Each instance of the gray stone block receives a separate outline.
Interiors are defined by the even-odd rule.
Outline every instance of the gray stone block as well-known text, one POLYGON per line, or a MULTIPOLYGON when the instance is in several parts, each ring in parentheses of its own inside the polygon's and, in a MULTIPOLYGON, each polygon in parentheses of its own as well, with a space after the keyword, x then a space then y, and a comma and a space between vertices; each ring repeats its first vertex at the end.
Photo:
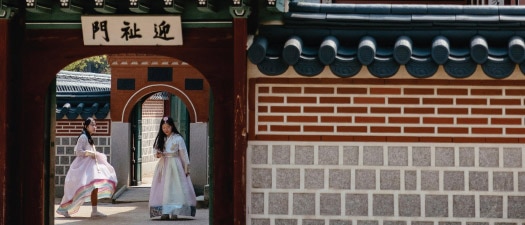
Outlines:
POLYGON ((378 225, 379 223, 378 221, 374 220, 358 220, 357 223, 357 225, 378 225))
POLYGON ((391 221, 385 220, 384 222, 383 220, 383 225, 407 225, 407 221, 391 221))
POLYGON ((510 222, 495 222, 494 225, 517 225, 520 223, 510 222))
POLYGON ((270 219, 258 219, 252 218, 251 221, 251 225, 270 225, 270 219))
POLYGON ((474 191, 488 191, 488 172, 476 171, 472 171, 470 172, 469 173, 469 190, 474 191))
POLYGON ((478 198, 480 198, 480 217, 483 218, 502 218, 503 216, 503 197, 501 196, 488 196, 482 195, 478 198))
POLYGON ((514 187, 513 182, 513 172, 493 172, 493 190, 496 191, 513 191, 514 187))
POLYGON ((376 171, 374 170, 361 170, 359 169, 355 171, 356 176, 355 180, 356 184, 355 185, 355 189, 362 190, 372 190, 376 189, 376 171))
POLYGON ((315 156, 314 150, 314 146, 295 146, 295 164, 298 165, 313 165, 314 163, 314 154, 315 156))
POLYGON ((525 196, 508 196, 508 203, 507 208, 508 214, 508 218, 517 218, 521 219, 525 218, 525 196))
POLYGON ((252 146, 252 161, 251 159, 252 164, 268 164, 268 146, 266 145, 256 145, 252 146))
POLYGON ((487 222, 466 222, 466 225, 489 225, 489 223, 487 222))
POLYGON ((329 223, 329 225, 352 225, 352 221, 350 220, 330 220, 329 223))
POLYGON ((400 195, 399 196, 399 215, 403 217, 420 217, 421 215, 421 200, 419 195, 416 195, 402 194, 400 195))
POLYGON ((66 149, 66 154, 69 155, 74 155, 75 154, 74 149, 75 148, 71 146, 67 146, 66 149))
POLYGON ((55 175, 66 175, 66 171, 64 170, 64 166, 55 166, 55 175))
POLYGON ((320 194, 320 214, 323 215, 341 215, 341 195, 339 194, 323 193, 325 194, 320 194))
POLYGON ((436 147, 435 150, 435 166, 440 167, 451 167, 455 166, 455 152, 453 147, 436 147))
POLYGON ((400 190, 400 171, 398 170, 381 170, 380 173, 380 189, 383 190, 400 190))
POLYGON ((69 138, 65 137, 67 138, 62 138, 62 145, 71 145, 71 143, 74 144, 76 144, 76 138, 69 138))
POLYGON ((275 219, 275 225, 296 225, 298 224, 298 220, 296 219, 275 219))
POLYGON ((290 150, 290 146, 288 145, 275 145, 273 146, 272 147, 272 164, 290 164, 290 159, 291 155, 290 150))
POLYGON ((103 147, 103 153, 107 155, 110 155, 111 153, 111 148, 109 147, 103 147))
POLYGON ((450 222, 446 221, 448 222, 438 222, 438 225, 461 225, 461 222, 450 222))
POLYGON ((421 171, 421 190, 439 190, 439 171, 421 171))
POLYGON ((358 165, 359 163, 359 147, 357 146, 343 146, 343 165, 358 165))
POLYGON ((107 139, 105 138, 98 138, 98 145, 107 145, 107 139))
POLYGON ((61 146, 57 146, 56 149, 56 155, 61 155, 65 154, 65 147, 61 146))
POLYGON ((467 217, 465 218, 475 217, 475 196, 461 195, 454 195, 453 198, 453 217, 467 217))
POLYGON ((276 184, 277 188, 290 189, 296 189, 300 188, 300 169, 277 169, 276 176, 276 184))
POLYGON ((405 180, 405 185, 404 189, 407 190, 416 190, 417 188, 417 171, 405 171, 404 182, 405 180))
POLYGON ((411 225, 434 225, 434 222, 430 221, 413 221, 412 220, 411 225))
POLYGON ((384 165, 384 161, 383 158, 384 154, 383 150, 383 146, 364 146, 363 149, 363 165, 376 166, 380 166, 384 165))
POLYGON ((503 166, 506 168, 518 168, 522 167, 522 152, 521 148, 504 148, 503 151, 503 166))
POLYGON ((253 168, 252 171, 252 188, 271 188, 272 186, 272 173, 271 169, 267 168, 253 168))
POLYGON ((293 214, 296 215, 315 215, 315 205, 316 207, 315 194, 313 193, 294 193, 293 196, 293 214))
POLYGON ((390 146, 392 147, 388 147, 388 165, 391 166, 408 166, 408 147, 404 146, 390 146))
POLYGON ((349 169, 330 169, 329 172, 329 188, 338 189, 351 189, 351 170, 349 169))
POLYGON ((374 194, 373 197, 373 215, 376 216, 394 216, 394 196, 390 194, 374 194))
POLYGON ((325 221, 320 219, 303 219, 302 221, 302 225, 325 225, 325 221))
POLYGON ((425 198, 425 216, 428 217, 448 217, 448 196, 446 195, 426 195, 425 198))
POLYGON ((68 156, 60 156, 60 163, 58 164, 66 165, 70 164, 71 160, 70 162, 70 157, 68 156))
POLYGON ((252 193, 251 202, 251 213, 254 214, 264 214, 264 193, 252 193))
POLYGON ((412 150, 412 165, 415 166, 431 166, 431 148, 429 147, 413 147, 412 150))
POLYGON ((459 150, 459 166, 464 167, 474 167, 475 165, 475 149, 472 147, 460 147, 459 150))
POLYGON ((288 213, 288 193, 269 193, 268 212, 270 214, 283 215, 287 215, 288 213))
POLYGON ((479 166, 482 167, 499 167, 499 149, 497 148, 489 148, 483 147, 479 149, 479 166))
POLYGON ((319 146, 318 155, 318 164, 321 165, 338 165, 339 163, 339 150, 338 146, 319 146))
POLYGON ((518 191, 523 192, 525 192, 525 172, 518 172, 518 191))
POLYGON ((345 198, 345 215, 350 216, 367 216, 368 214, 368 198, 367 194, 347 194, 345 198))
POLYGON ((323 189, 324 187, 324 169, 305 169, 304 188, 307 189, 323 189))
POLYGON ((464 184, 465 183, 464 178, 464 172, 462 171, 444 171, 443 180, 444 186, 444 190, 453 190, 460 191, 465 189, 464 184))

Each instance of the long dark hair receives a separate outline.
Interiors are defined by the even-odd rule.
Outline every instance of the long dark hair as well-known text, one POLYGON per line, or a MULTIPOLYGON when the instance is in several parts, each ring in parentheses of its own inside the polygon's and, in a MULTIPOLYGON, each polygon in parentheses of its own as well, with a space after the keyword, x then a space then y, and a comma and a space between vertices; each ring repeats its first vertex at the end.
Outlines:
POLYGON ((94 144, 94 142, 92 138, 90 133, 88 132, 87 128, 94 120, 93 118, 89 117, 83 122, 83 127, 81 135, 84 134, 87 136, 89 144, 92 145, 94 144))
POLYGON ((159 129, 158 133, 153 146, 154 148, 164 152, 165 148, 165 142, 166 134, 163 133, 162 126, 163 124, 167 124, 171 126, 172 130, 173 133, 177 134, 181 135, 180 134, 176 127, 174 123, 174 120, 170 117, 163 117, 160 122, 159 129))

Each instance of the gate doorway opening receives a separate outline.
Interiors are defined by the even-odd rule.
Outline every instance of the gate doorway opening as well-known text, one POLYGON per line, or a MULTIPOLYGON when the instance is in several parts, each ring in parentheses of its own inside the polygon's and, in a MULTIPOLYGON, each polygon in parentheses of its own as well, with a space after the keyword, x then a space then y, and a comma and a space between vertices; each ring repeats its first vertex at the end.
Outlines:
MULTIPOLYGON (((98 74, 86 72, 76 72, 60 71, 57 75, 57 79, 50 86, 46 104, 49 114, 45 117, 50 118, 48 126, 50 144, 45 158, 46 170, 46 215, 48 224, 55 224, 53 218, 60 216, 55 213, 54 205, 63 197, 63 184, 69 165, 74 159, 74 146, 82 128, 82 122, 88 117, 96 118, 98 127, 95 135, 97 150, 105 153, 108 157, 108 161, 115 167, 119 181, 117 192, 125 187, 139 186, 144 185, 144 178, 150 176, 153 172, 157 160, 143 160, 149 157, 154 157, 151 153, 154 139, 157 133, 160 119, 166 115, 171 116, 176 122, 177 129, 181 132, 188 149, 192 170, 192 181, 194 185, 196 194, 206 201, 212 201, 207 192, 212 192, 209 167, 212 146, 209 125, 213 122, 195 122, 196 116, 202 114, 196 106, 203 103, 195 103, 190 94, 186 94, 183 89, 174 84, 149 86, 145 92, 142 88, 127 100, 132 103, 130 99, 137 96, 141 99, 132 105, 131 111, 120 107, 121 112, 114 114, 129 118, 121 123, 113 119, 113 107, 109 105, 114 76, 109 74, 98 74), (66 86, 80 88, 84 88, 88 93, 79 92, 64 86, 64 81, 66 86), (65 82, 63 77, 69 77, 72 83, 65 82), (122 146, 130 146, 127 151, 123 150, 122 146), (63 99, 66 94, 70 99, 63 99), (87 80, 87 84, 79 84, 87 80), (186 107, 189 101, 191 107, 186 107), (92 101, 88 103, 90 96, 92 101), (105 81, 108 86, 104 86, 105 81), (121 157, 125 155, 130 157, 121 157)), ((205 82, 207 106, 212 108, 211 91, 206 81, 205 82)), ((195 81, 195 75, 190 73, 191 78, 195 81)), ((144 212, 146 218, 149 212, 144 212)), ((206 202, 205 207, 211 205, 206 202)))
POLYGON ((190 159, 192 173, 191 177, 196 194, 204 199, 208 199, 209 179, 209 165, 210 133, 207 124, 203 123, 190 123, 189 113, 185 104, 179 97, 169 92, 157 92, 146 96, 136 103, 130 115, 131 131, 130 186, 145 187, 151 186, 151 181, 158 160, 154 156, 153 146, 155 138, 159 131, 159 124, 163 116, 169 116, 174 119, 176 128, 182 135, 186 145, 190 159))

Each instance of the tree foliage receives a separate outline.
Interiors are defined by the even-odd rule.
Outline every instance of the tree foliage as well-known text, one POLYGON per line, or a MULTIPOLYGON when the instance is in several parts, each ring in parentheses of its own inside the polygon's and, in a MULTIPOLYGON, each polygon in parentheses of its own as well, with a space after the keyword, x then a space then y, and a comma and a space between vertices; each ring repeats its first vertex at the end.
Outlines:
POLYGON ((99 56, 95 56, 82 59, 76 61, 70 64, 63 69, 67 71, 84 72, 101 73, 106 74, 110 74, 111 70, 107 60, 107 56, 105 55, 101 55, 99 56))

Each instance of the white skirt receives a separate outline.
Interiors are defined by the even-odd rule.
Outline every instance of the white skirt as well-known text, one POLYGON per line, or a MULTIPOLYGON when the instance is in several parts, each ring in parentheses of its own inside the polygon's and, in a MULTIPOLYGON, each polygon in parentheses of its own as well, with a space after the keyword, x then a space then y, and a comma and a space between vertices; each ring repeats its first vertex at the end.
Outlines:
POLYGON ((164 214, 186 216, 195 216, 196 210, 196 197, 193 185, 191 181, 190 176, 186 176, 181 161, 179 157, 161 157, 156 167, 151 186, 149 199, 150 217, 160 216, 164 214))

